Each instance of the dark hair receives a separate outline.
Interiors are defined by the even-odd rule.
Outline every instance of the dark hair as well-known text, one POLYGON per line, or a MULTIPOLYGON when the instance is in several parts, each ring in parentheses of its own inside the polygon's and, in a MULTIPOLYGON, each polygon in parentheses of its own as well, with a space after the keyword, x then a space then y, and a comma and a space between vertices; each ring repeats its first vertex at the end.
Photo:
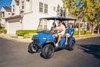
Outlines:
POLYGON ((59 23, 62 23, 62 21, 59 21, 59 23))
POLYGON ((67 27, 65 23, 63 21, 62 23, 65 27, 66 28, 67 27))
POLYGON ((54 21, 52 25, 54 26, 52 27, 56 27, 56 25, 54 21))
MULTIPOLYGON (((74 28, 73 24, 71 23, 68 24, 73 26, 71 27, 74 28)), ((69 27, 69 26, 68 25, 68 27, 69 27)))

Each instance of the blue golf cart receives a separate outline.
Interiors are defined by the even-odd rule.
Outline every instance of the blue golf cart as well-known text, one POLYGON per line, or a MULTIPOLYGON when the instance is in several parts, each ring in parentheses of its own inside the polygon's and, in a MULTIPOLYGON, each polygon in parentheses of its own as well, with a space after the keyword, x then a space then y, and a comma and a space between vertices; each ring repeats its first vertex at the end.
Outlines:
MULTIPOLYGON (((52 30, 53 29, 49 30, 43 30, 37 29, 37 33, 34 34, 32 38, 32 42, 29 44, 28 48, 28 52, 33 53, 40 53, 41 54, 43 58, 47 59, 51 58, 54 54, 55 51, 60 48, 62 49, 73 50, 75 45, 75 37, 74 39, 73 34, 68 38, 68 43, 69 44, 65 45, 66 38, 64 35, 61 39, 59 45, 59 47, 56 47, 55 44, 57 42, 57 38, 53 35, 56 33, 58 33, 52 30)), ((64 18, 66 17, 46 17, 44 18, 40 18, 40 22, 42 20, 53 20, 54 22, 59 21, 63 21, 63 24, 66 25, 65 23, 67 23, 64 21, 70 21, 68 20, 75 21, 76 19, 77 18, 69 17, 64 18)), ((40 26, 40 23, 39 24, 40 26)))

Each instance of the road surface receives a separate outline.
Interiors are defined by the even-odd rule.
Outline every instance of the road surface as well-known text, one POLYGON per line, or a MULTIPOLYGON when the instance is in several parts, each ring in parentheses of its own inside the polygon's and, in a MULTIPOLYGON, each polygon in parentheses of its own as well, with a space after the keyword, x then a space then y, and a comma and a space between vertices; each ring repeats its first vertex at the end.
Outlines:
POLYGON ((74 51, 62 50, 55 52, 54 57, 48 60, 41 57, 40 54, 36 53, 37 54, 32 54, 28 53, 27 48, 29 43, 18 42, 18 41, 6 39, 4 38, 0 38, 0 67, 100 67, 100 37, 92 37, 94 38, 89 38, 85 39, 77 40, 76 44, 75 49, 74 51))

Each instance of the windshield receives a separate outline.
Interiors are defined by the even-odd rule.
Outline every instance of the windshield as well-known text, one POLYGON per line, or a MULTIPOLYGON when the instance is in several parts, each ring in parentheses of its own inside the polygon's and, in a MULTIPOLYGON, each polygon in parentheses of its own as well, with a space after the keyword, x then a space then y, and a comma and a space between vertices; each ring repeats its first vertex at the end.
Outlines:
MULTIPOLYGON (((45 18, 45 19, 40 19, 39 24, 37 29, 37 32, 43 32, 43 33, 51 33, 53 28, 57 27, 58 26, 58 23, 60 20, 63 20, 63 24, 66 28, 68 27, 68 24, 70 21, 72 22, 73 20, 72 18, 70 19, 70 18, 56 18, 56 19, 55 18, 45 18), (49 19, 50 19, 50 20, 49 19), (57 19, 57 20, 56 20, 57 19)), ((73 24, 74 24, 74 23, 73 24)))
MULTIPOLYGON (((53 20, 41 20, 39 23, 37 30, 37 32, 39 32, 50 33, 51 29, 54 25, 53 26, 54 22, 53 20)), ((56 27, 56 24, 55 25, 56 27)))

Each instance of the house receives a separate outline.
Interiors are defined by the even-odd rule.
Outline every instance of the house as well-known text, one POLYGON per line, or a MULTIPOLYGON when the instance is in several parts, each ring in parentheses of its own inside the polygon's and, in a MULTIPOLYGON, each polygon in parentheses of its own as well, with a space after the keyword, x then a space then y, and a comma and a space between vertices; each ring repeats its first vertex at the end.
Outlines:
POLYGON ((0 12, 0 27, 2 27, 1 20, 2 15, 1 17, 2 13, 2 12, 0 12))
POLYGON ((11 16, 11 8, 6 6, 3 6, 0 11, 1 18, 0 19, 0 24, 1 26, 5 26, 6 29, 6 24, 5 17, 7 17, 11 16))
MULTIPOLYGON (((11 16, 6 17, 3 19, 5 19, 7 26, 6 24, 7 28, 7 34, 15 34, 16 32, 16 30, 32 30, 37 29, 39 22, 39 18, 43 17, 56 16, 57 16, 57 7, 60 6, 60 7, 64 5, 63 4, 61 0, 12 0, 11 7, 11 16)), ((41 24, 41 28, 45 28, 49 27, 49 23, 44 22, 41 24)))

